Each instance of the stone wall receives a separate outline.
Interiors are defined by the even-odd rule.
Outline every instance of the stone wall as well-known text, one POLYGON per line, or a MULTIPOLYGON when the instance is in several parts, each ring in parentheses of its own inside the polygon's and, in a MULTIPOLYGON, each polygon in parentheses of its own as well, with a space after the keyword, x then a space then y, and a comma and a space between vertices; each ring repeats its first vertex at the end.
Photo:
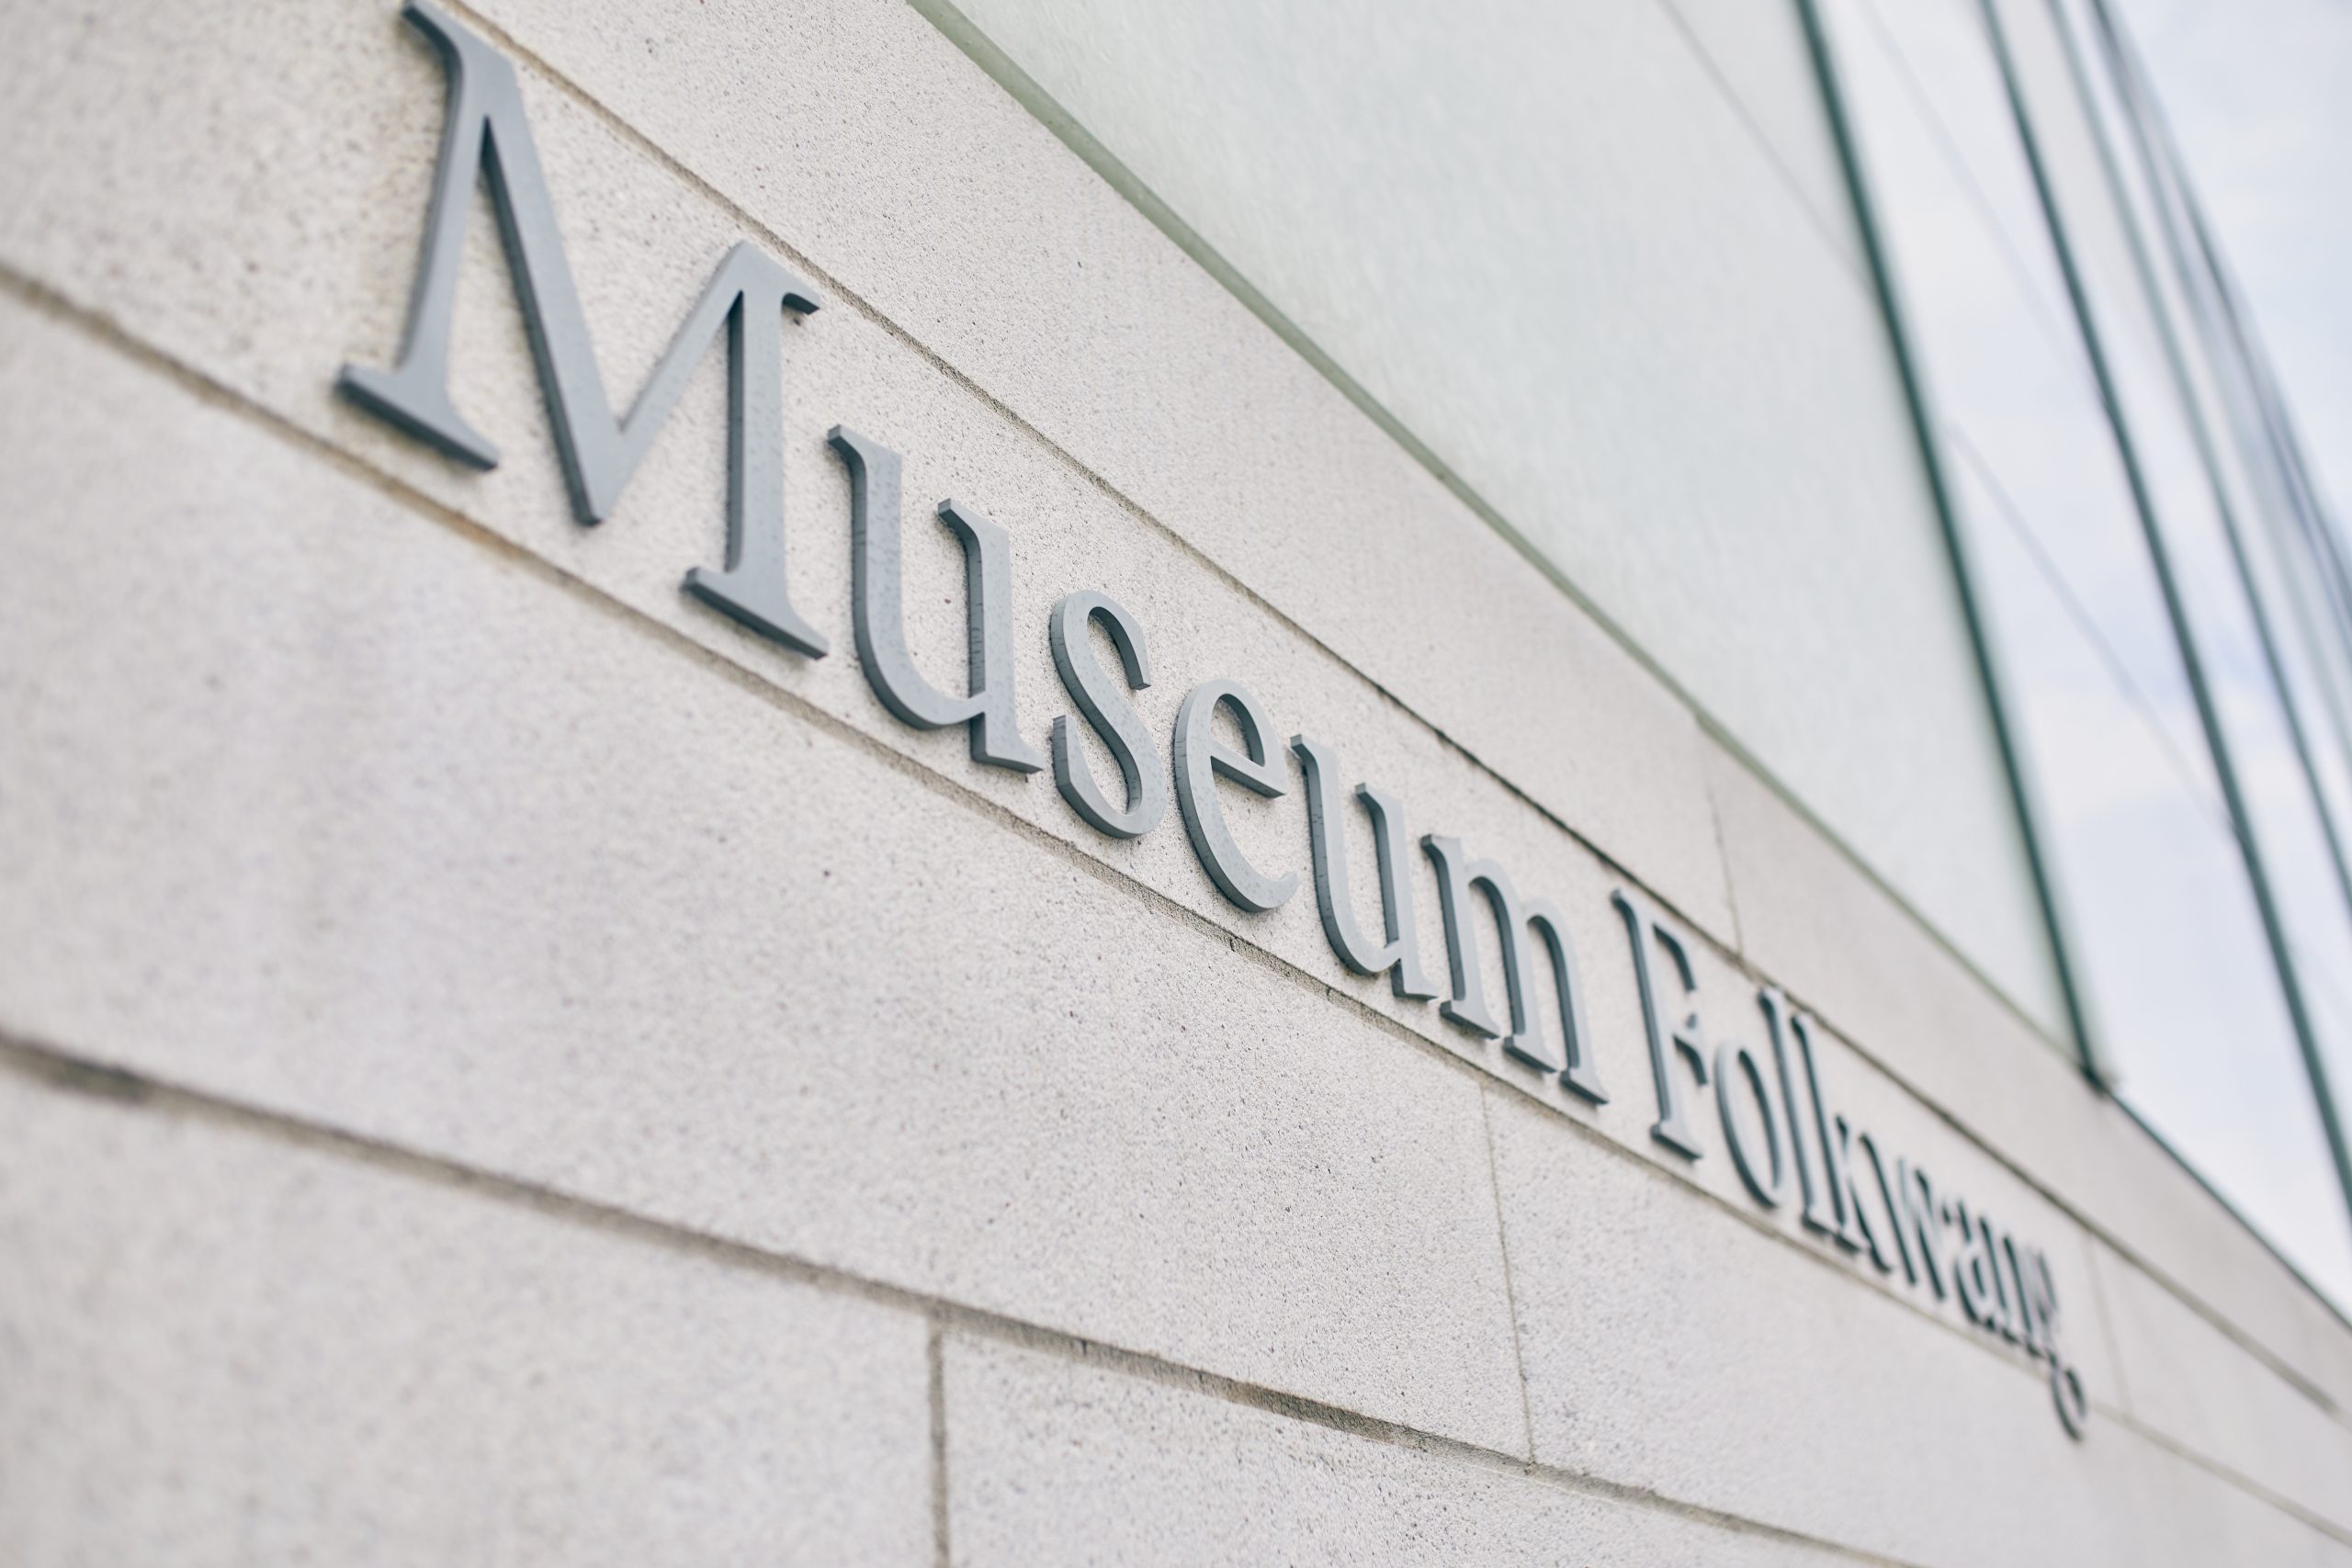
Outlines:
MULTIPOLYGON (((820 308, 784 331, 785 510, 794 597, 832 647, 814 660, 749 634, 678 591, 725 549, 728 374, 710 355, 610 521, 577 525, 487 197, 477 195, 456 321, 455 399, 505 461, 471 471, 335 395, 336 367, 396 355, 445 107, 441 63, 389 4, 189 2, 28 15, 0 61, 0 1559, 12 1562, 1878 1562, 1926 1564, 2352 1562, 2352 1331, 1984 982, 1723 745, 1661 682, 913 10, 889 0, 617 11, 514 0, 449 13, 514 62, 607 387, 625 404, 726 248, 746 239, 808 278, 820 308), (1069 708, 1046 631, 1063 593, 1105 592, 1148 633, 1152 683, 1134 699, 1163 750, 1184 694, 1218 677, 1249 685, 1282 742, 1301 732, 1563 914, 1606 1104, 1594 1106, 1333 956, 1310 886, 1271 913, 1243 913, 1206 876, 1175 814, 1132 841, 1096 833, 1040 775, 975 764, 958 729, 914 730, 876 699, 852 638, 849 484, 824 435, 843 424, 905 455, 911 651, 943 682, 966 647, 962 558, 929 509, 952 495, 1011 536, 1014 682, 1031 746, 1069 708), (1663 1146, 1619 891, 1657 909, 1692 961, 1705 1034, 1770 1055, 1759 987, 1804 1010, 1834 1108, 2045 1256, 2092 1418, 2070 1438, 2030 1346, 1753 1198, 1736 1173, 1712 1096, 1687 1080, 1702 1157, 1663 1146)), ((1306 805, 1221 792, 1250 858, 1307 876, 1306 805)), ((1414 855, 1421 953, 1445 984, 1438 887, 1414 855)), ((1360 919, 1378 921, 1370 833, 1346 823, 1360 919)))

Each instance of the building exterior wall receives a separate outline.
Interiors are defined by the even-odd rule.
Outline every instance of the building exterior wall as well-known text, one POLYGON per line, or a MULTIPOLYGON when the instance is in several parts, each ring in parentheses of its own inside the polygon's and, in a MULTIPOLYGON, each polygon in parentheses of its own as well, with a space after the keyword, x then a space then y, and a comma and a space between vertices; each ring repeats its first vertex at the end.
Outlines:
MULTIPOLYGON (((505 461, 470 471, 336 394, 336 367, 395 357, 446 106, 443 65, 389 4, 192 2, 26 15, 0 64, 7 199, 0 204, 0 1560, 11 1562, 1877 1562, 1924 1564, 2352 1562, 2352 1329, 2082 1074, 2058 1041, 1736 751, 1668 684, 920 13, 892 0, 617 12, 514 0, 447 11, 514 63, 606 385, 626 400, 729 244, 747 240, 808 279, 820 309, 785 327, 783 446, 791 593, 832 647, 811 660, 747 633, 678 591, 726 548, 728 374, 710 354, 608 522, 577 525, 488 198, 477 193, 458 304, 452 389, 505 461), (1187 691, 1227 677, 1262 702, 1286 795, 1218 796, 1246 854, 1311 883, 1272 912, 1244 914, 1207 877, 1176 812, 1129 841, 1088 828, 1040 774, 977 764, 959 728, 912 729, 876 698, 852 637, 850 487, 825 433, 844 424, 905 454, 909 641, 943 675, 966 649, 962 560, 926 509, 953 495, 1011 536, 1014 682, 1030 746, 1069 708, 1046 628, 1065 592, 1106 592, 1146 632, 1151 683, 1133 697, 1163 751, 1187 691), (1659 1144, 1648 1032, 1617 894, 1657 911, 1691 960, 1705 1036, 1773 1058, 1759 989, 1806 1013, 1826 1101, 2049 1261, 2057 1357, 1821 1235, 1742 1183, 1713 1098, 1668 1049, 1702 1155, 1659 1144), (1598 1107, 1335 958, 1316 906, 1295 733, 1557 908, 1577 957, 1598 1107), (2055 1413, 2048 1364, 2063 1357, 2089 1402, 2079 1437, 2055 1413)), ((1439 887, 1413 854, 1422 958, 1445 984, 1439 887)), ((1360 919, 1378 919, 1367 823, 1345 824, 1360 919)))
POLYGON ((965 11, 1017 96, 1073 117, 1102 151, 1110 178, 1163 205, 1340 378, 1692 704, 1702 723, 1837 834, 2018 1006, 2054 1032, 2065 1013, 1974 655, 1807 42, 1794 6, 1459 4, 1373 8, 1350 27, 1323 6, 975 0, 965 11))

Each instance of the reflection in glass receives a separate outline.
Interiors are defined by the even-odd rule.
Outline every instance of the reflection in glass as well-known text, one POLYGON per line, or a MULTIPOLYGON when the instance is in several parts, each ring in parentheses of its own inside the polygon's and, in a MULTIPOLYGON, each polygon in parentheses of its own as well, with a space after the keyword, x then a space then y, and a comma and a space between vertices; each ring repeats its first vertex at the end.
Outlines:
MULTIPOLYGON (((2009 76, 1979 0, 1817 0, 1839 94, 1917 370, 2059 915, 2089 1047, 2135 1111, 2308 1275, 2352 1303, 2352 1226, 2297 1027, 2325 1040, 2352 1017, 2352 908, 2312 788, 2322 769, 2301 764, 2313 729, 2281 690, 2294 676, 2251 594, 2260 570, 2240 536, 2164 315, 2091 123, 2068 84, 2069 58, 2042 0, 2018 0, 2038 18, 2004 31, 2026 62, 2009 76), (2070 220, 2060 250, 2011 98, 2012 79, 2035 88, 2036 118, 2040 174, 2070 220), (2293 863, 2268 884, 2290 962, 2284 971, 2237 824, 2250 821, 2261 868, 2293 863), (2098 336, 2086 341, 2079 291, 2098 336)), ((2352 1035, 2334 1045, 2352 1074, 2352 1035)))
MULTIPOLYGON (((2261 572, 2238 520, 2248 498, 2230 496, 2230 469, 2192 401, 2195 382, 2143 238, 2154 217, 2127 208, 2133 186, 2120 181, 2068 53, 2060 14, 2044 0, 1995 0, 1986 6, 1993 41, 2014 83, 2027 149, 2044 184, 2045 211, 2077 288, 2096 367, 2104 370, 2128 469, 2140 483, 2154 557, 2174 582, 2184 642, 2208 690, 2234 798, 2232 815, 2250 841, 2247 858, 2273 929, 2267 933, 2312 1058, 2308 1066, 2323 1117, 2337 1103, 2329 1090, 2352 1060, 2339 1021, 2352 1019, 2352 891, 2335 820, 2327 815, 2322 753, 2334 751, 2328 714, 2298 699, 2297 667, 2258 601, 2261 572)), ((2341 1128, 2332 1130, 2335 1160, 2343 1161, 2341 1128)))

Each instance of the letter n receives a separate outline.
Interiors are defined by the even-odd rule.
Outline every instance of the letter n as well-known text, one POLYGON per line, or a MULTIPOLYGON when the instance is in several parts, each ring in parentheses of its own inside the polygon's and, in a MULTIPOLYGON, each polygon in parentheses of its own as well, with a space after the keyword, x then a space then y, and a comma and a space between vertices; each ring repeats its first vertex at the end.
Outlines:
POLYGON ((613 417, 512 64, 490 45, 424 0, 408 0, 402 15, 440 51, 448 80, 448 106, 418 274, 399 361, 390 371, 346 365, 337 384, 355 402, 478 468, 496 466, 498 452, 457 412, 447 390, 449 347, 458 270, 474 188, 486 174, 578 520, 591 525, 608 516, 722 324, 729 330, 729 530, 724 571, 690 570, 684 589, 749 628, 811 657, 826 653, 825 639, 793 610, 786 592, 783 535, 781 327, 783 311, 812 312, 818 305, 808 286, 752 244, 739 242, 724 257, 624 420, 613 417))

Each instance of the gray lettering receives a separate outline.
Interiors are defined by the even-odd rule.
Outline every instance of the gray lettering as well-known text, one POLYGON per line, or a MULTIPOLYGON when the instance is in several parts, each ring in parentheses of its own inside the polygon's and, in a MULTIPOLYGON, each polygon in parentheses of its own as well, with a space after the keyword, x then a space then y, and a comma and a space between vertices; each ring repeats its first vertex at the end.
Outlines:
POLYGON ((1659 1114, 1650 1132, 1655 1140, 1696 1160, 1703 1155, 1684 1112, 1673 1069, 1673 1059, 1678 1054, 1687 1062, 1700 1087, 1708 1084, 1709 1069, 1696 1003, 1695 976, 1683 941, 1663 926, 1657 913, 1622 887, 1612 893, 1612 901, 1626 922, 1659 1114), (1656 978, 1653 954, 1662 950, 1670 960, 1682 1000, 1679 1021, 1669 1021, 1656 978))
MULTIPOLYGON (((1910 1282, 1917 1284, 1918 1276, 1904 1235, 1904 1224, 1879 1146, 1871 1134, 1859 1131, 1852 1134, 1847 1165, 1849 1209, 1857 1216, 1871 1261, 1882 1273, 1891 1273, 1899 1262, 1910 1282), (1864 1207, 1859 1168, 1850 1151, 1858 1151, 1867 1158, 1881 1213, 1886 1218, 1886 1228, 1883 1237, 1864 1207)), ((1840 1117, 1841 1135, 1846 1123, 1840 1117)))
POLYGON ((944 500, 937 507, 938 519, 957 536, 965 558, 967 586, 967 695, 956 697, 939 692, 916 669, 905 641, 900 457, 895 451, 837 425, 827 439, 847 467, 851 485, 854 619, 857 647, 867 680, 882 703, 903 722, 923 730, 967 723, 972 760, 1025 773, 1041 770, 1046 762, 1018 733, 1012 654, 1010 546, 1004 531, 978 513, 944 500))
POLYGON ((683 590, 750 629, 813 658, 826 653, 827 641, 794 611, 786 590, 783 528, 781 328, 783 311, 814 312, 817 299, 806 284, 749 243, 737 243, 724 257, 623 420, 611 412, 513 67, 496 50, 424 0, 409 0, 402 15, 441 51, 448 82, 448 106, 419 267, 400 356, 391 371, 345 365, 337 384, 351 400, 475 468, 495 467, 497 449, 456 411, 448 391, 449 347, 458 271, 474 189, 486 173, 577 518, 588 525, 608 517, 722 324, 729 343, 729 491, 725 570, 689 571, 683 590))
POLYGON ((1768 1208, 1777 1208, 1785 1197, 1790 1179, 1789 1163, 1783 1154, 1782 1117, 1754 1054, 1747 1048, 1727 1041, 1718 1045, 1714 1065, 1714 1088, 1724 1136, 1736 1172, 1751 1195, 1768 1208), (1759 1115, 1767 1153, 1768 1181, 1758 1168, 1736 1109, 1736 1083, 1746 1082, 1759 1115))
POLYGON ((1802 1219, 1805 1227, 1830 1237, 1846 1250, 1860 1250, 1863 1240, 1849 1216, 1845 1152, 1833 1132, 1834 1118, 1822 1091, 1813 1045, 1810 1017, 1790 1007, 1776 987, 1765 987, 1758 994, 1784 1094, 1788 1102, 1804 1202, 1802 1219), (1800 1108, 1799 1089, 1811 1110, 1811 1129, 1820 1158, 1821 1180, 1816 1188, 1804 1156, 1806 1116, 1800 1108))
POLYGON ((1363 976, 1388 973, 1395 996, 1425 1001, 1437 994, 1422 968, 1419 953, 1409 868, 1403 863, 1404 816, 1400 802, 1368 784, 1359 784, 1354 793, 1372 822, 1383 908, 1385 942, 1375 947, 1363 933, 1353 910, 1336 764, 1329 753, 1301 734, 1290 741, 1305 778, 1314 881, 1322 926, 1334 953, 1350 970, 1363 976))
POLYGON ((1999 1327, 1996 1287, 1989 1252, 1964 1199, 1955 1197, 1944 1202, 1940 1213, 1945 1224, 1958 1232, 1960 1241, 1952 1256, 1952 1269, 1963 1314, 1973 1325, 1997 1332, 1999 1327))
POLYGON ((1442 1017, 1488 1039, 1500 1036, 1503 1051, 1511 1059, 1544 1077, 1558 1075, 1564 1086, 1592 1104, 1607 1101, 1591 1055, 1589 1031, 1583 1015, 1580 980, 1563 917, 1547 900, 1523 904, 1508 874, 1492 861, 1470 861, 1455 839, 1428 834, 1420 840, 1438 874, 1453 995, 1440 1006, 1442 1017), (1555 1063, 1543 1051, 1543 1030, 1527 993, 1525 934, 1535 932, 1550 963, 1563 1030, 1564 1062, 1555 1063), (1508 1034, 1487 1006, 1471 922, 1473 892, 1487 898, 1498 929, 1510 1017, 1508 1034))
POLYGON ((1082 715, 1114 755, 1124 779, 1124 799, 1115 807, 1101 793, 1078 750, 1068 715, 1056 716, 1049 743, 1057 787, 1074 811, 1096 829, 1119 840, 1139 837, 1157 825, 1166 810, 1167 797, 1159 752, 1139 715, 1097 659, 1086 630, 1091 622, 1100 622, 1113 639, 1129 689, 1145 690, 1150 684, 1142 631, 1122 607, 1101 592, 1084 592, 1065 595, 1056 605, 1049 621, 1049 646, 1062 682, 1082 715))
POLYGON ((1928 1173, 1898 1157, 1895 1184, 1895 1233, 1905 1266, 1915 1284, 1923 1277, 1939 1302, 1947 1296, 1945 1259, 1939 1220, 1939 1205, 1928 1173))
POLYGON ((1268 764, 1263 735, 1271 726, 1261 717, 1257 700, 1236 682, 1210 681, 1196 687, 1182 700, 1176 722, 1173 747, 1177 801, 1192 844, 1205 871, 1229 901, 1247 912, 1266 912, 1282 905, 1297 890, 1296 872, 1268 878, 1250 866, 1227 826, 1215 789, 1216 778, 1224 777, 1261 796, 1274 799, 1286 792, 1275 770, 1268 764), (1246 750, 1237 751, 1216 739, 1211 722, 1221 705, 1235 715, 1246 750))

